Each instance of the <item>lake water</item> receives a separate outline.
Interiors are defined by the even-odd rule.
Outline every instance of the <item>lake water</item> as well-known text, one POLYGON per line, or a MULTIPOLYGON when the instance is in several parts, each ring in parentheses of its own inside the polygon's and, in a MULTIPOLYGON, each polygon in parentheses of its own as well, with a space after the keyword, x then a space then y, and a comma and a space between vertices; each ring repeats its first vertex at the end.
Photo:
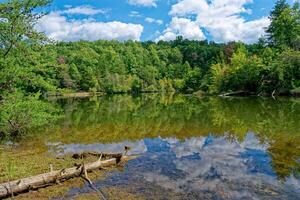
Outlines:
MULTIPOLYGON (((50 151, 60 155, 84 151, 117 152, 123 151, 124 145, 130 146, 132 154, 141 154, 137 159, 130 161, 122 171, 112 170, 104 180, 95 181, 95 185, 100 188, 121 188, 127 192, 141 196, 146 199, 300 199, 300 99, 240 98, 199 98, 181 95, 168 95, 146 94, 141 96, 117 95, 77 99, 63 99, 56 102, 65 109, 66 116, 60 127, 53 130, 48 130, 46 136, 41 139, 50 151)), ((57 199, 72 199, 78 195, 93 192, 87 185, 80 187, 73 187, 63 196, 57 199)))

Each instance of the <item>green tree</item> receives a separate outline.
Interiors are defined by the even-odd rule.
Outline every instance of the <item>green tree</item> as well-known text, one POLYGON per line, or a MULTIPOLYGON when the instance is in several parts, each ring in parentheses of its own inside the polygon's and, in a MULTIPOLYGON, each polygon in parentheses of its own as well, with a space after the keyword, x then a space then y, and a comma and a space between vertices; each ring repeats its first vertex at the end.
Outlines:
POLYGON ((268 27, 266 31, 268 38, 269 44, 272 46, 278 47, 282 47, 286 46, 292 48, 299 48, 300 26, 300 16, 299 3, 296 2, 292 8, 287 4, 285 0, 278 0, 274 8, 271 12, 270 17, 271 23, 269 27, 268 27))
MULTIPOLYGON (((49 1, 43 0, 9 0, 0 4, 0 52, 3 56, 0 57, 0 113, 0 131, 1 135, 10 136, 15 136, 26 133, 33 129, 40 128, 53 122, 59 118, 59 110, 56 110, 53 105, 42 99, 42 95, 48 91, 56 90, 55 81, 59 77, 53 67, 47 67, 59 64, 53 61, 53 56, 51 60, 44 59, 39 59, 43 54, 36 50, 36 46, 43 50, 43 47, 39 45, 47 41, 46 37, 41 33, 37 32, 34 28, 36 22, 44 14, 33 11, 42 6, 48 5, 49 1)), ((50 50, 47 57, 53 55, 50 50)))
POLYGON ((34 28, 35 23, 36 25, 37 20, 43 16, 43 13, 37 13, 32 11, 36 9, 48 5, 50 1, 48 0, 8 0, 8 1, 0 4, 0 48, 1 46, 3 56, 6 57, 13 48, 22 48, 21 43, 25 40, 31 43, 39 43, 44 42, 46 38, 43 34, 38 32, 34 28))

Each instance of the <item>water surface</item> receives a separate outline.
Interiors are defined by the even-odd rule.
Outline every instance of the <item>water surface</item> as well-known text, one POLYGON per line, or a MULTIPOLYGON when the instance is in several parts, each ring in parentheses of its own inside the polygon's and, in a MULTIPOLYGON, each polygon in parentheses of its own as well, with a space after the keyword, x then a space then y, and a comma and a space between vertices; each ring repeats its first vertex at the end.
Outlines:
MULTIPOLYGON (((105 180, 95 181, 96 186, 100 188, 118 187, 130 193, 141 195, 147 199, 300 199, 300 99, 292 99, 232 98, 207 98, 199 99, 191 96, 175 95, 158 95, 148 94, 138 96, 118 95, 78 99, 66 99, 56 101, 64 108, 66 115, 59 128, 48 130, 46 135, 38 136, 36 140, 47 146, 48 150, 62 155, 68 153, 87 151, 103 151, 118 152, 123 150, 124 144, 133 148, 129 153, 142 155, 138 158, 129 162, 123 170, 110 172, 105 180)), ((93 192, 87 185, 79 188, 73 187, 63 196, 57 199, 71 199, 81 194, 93 192)))

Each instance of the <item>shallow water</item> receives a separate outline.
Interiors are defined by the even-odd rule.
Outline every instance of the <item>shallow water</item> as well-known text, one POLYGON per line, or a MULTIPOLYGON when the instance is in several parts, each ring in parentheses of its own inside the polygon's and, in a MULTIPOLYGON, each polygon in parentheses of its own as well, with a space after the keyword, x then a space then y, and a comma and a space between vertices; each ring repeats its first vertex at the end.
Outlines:
MULTIPOLYGON (((68 153, 87 151, 118 152, 123 150, 124 144, 131 147, 131 154, 142 154, 137 159, 130 161, 122 171, 113 171, 108 174, 106 180, 96 181, 95 185, 100 188, 119 187, 130 193, 142 195, 146 199, 300 199, 300 99, 292 99, 230 98, 207 98, 199 99, 191 96, 173 95, 168 96, 148 94, 139 96, 119 95, 78 99, 70 99, 60 100, 56 102, 64 108, 66 115, 59 128, 47 130, 47 134, 37 137, 36 141, 44 144, 51 152, 62 155, 68 153)), ((80 188, 72 188, 63 196, 57 199, 71 199, 81 194, 93 192, 87 185, 80 188)))

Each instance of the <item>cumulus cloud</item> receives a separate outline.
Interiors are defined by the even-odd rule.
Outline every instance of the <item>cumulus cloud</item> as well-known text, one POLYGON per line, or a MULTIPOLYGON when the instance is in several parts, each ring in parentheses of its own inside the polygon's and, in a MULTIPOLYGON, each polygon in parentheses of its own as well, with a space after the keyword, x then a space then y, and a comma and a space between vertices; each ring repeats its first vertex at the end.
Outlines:
POLYGON ((66 8, 68 8, 61 13, 68 14, 76 14, 89 15, 104 14, 108 12, 108 10, 104 9, 96 9, 88 5, 85 5, 76 7, 71 7, 67 6, 66 8))
POLYGON ((265 32, 265 26, 266 28, 269 24, 269 20, 266 16, 260 19, 251 21, 245 21, 245 20, 241 18, 230 17, 227 19, 231 21, 227 23, 224 21, 214 22, 205 27, 206 28, 217 42, 228 41, 242 41, 248 43, 253 43, 257 41, 265 32))
POLYGON ((168 40, 173 40, 178 36, 184 36, 182 37, 188 39, 193 40, 201 40, 205 39, 205 37, 202 31, 197 23, 191 20, 186 18, 182 18, 174 17, 168 27, 164 30, 163 34, 156 39, 157 41, 161 40, 170 41, 168 40))
POLYGON ((206 1, 204 0, 182 0, 177 3, 178 4, 173 5, 170 12, 168 13, 171 15, 176 15, 183 16, 189 14, 196 14, 201 11, 208 9, 209 7, 206 1))
POLYGON ((163 21, 159 19, 156 19, 148 17, 144 19, 146 20, 145 21, 149 23, 155 23, 159 25, 162 25, 163 23, 163 21))
POLYGON ((85 40, 92 41, 101 39, 110 40, 118 40, 122 41, 130 39, 135 40, 140 40, 141 35, 143 31, 143 26, 138 24, 124 23, 118 21, 106 22, 99 22, 92 19, 84 20, 69 20, 58 12, 53 12, 40 19, 36 26, 36 29, 43 32, 52 39, 59 41, 70 41, 85 40))
POLYGON ((128 3, 132 5, 142 6, 147 7, 155 7, 157 6, 156 1, 157 0, 128 0, 128 3))
POLYGON ((256 41, 260 36, 264 34, 264 27, 268 26, 270 22, 267 17, 263 17, 259 19, 248 21, 240 15, 246 13, 250 14, 251 10, 245 8, 246 4, 252 3, 252 0, 213 0, 209 1, 205 0, 180 0, 177 4, 173 5, 169 14, 174 17, 179 17, 196 16, 194 23, 201 27, 206 29, 215 41, 219 42, 238 41, 242 41, 248 43, 252 43, 256 41))

